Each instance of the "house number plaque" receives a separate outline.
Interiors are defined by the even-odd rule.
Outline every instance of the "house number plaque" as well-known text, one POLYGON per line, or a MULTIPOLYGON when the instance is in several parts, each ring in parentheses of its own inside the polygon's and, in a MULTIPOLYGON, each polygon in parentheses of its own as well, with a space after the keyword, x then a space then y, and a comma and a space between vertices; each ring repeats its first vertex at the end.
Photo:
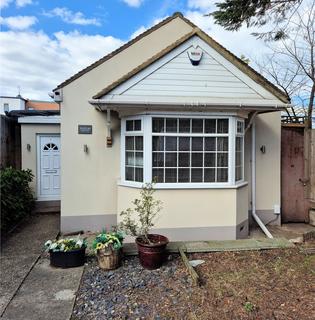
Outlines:
POLYGON ((78 125, 78 134, 92 134, 92 125, 78 125))

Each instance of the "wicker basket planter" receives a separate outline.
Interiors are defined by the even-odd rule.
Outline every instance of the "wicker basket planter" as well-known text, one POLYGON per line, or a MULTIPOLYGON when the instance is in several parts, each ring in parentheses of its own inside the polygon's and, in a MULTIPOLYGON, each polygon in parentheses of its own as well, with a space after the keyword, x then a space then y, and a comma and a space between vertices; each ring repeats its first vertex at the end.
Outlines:
POLYGON ((121 266, 122 251, 121 249, 117 250, 105 249, 100 249, 102 250, 98 250, 97 255, 99 266, 101 269, 106 270, 111 270, 116 269, 121 266))

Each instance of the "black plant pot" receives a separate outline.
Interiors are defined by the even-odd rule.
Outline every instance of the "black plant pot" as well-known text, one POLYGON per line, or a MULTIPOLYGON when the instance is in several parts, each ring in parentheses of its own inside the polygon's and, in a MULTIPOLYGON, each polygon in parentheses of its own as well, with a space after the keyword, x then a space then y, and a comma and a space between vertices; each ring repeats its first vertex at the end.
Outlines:
POLYGON ((58 252, 50 251, 50 263, 51 265, 56 267, 65 268, 78 267, 84 265, 85 261, 85 249, 87 248, 83 248, 79 249, 67 252, 58 252))

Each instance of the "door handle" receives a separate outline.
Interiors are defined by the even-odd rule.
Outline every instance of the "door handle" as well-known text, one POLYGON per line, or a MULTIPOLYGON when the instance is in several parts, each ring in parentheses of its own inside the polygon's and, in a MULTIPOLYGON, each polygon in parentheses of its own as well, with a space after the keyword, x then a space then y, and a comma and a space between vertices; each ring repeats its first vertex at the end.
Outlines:
POLYGON ((309 182, 311 180, 307 179, 301 179, 300 177, 299 182, 300 182, 304 185, 302 186, 306 186, 309 182))

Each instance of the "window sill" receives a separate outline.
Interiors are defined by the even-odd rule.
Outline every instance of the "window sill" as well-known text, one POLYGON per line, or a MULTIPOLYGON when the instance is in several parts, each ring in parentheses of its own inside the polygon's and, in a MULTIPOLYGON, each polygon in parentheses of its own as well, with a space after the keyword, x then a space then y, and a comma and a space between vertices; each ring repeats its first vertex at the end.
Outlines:
MULTIPOLYGON (((238 183, 232 185, 227 183, 208 184, 200 183, 162 183, 164 184, 159 183, 155 184, 154 187, 156 189, 237 189, 242 187, 248 185, 248 181, 242 181, 240 182, 236 182, 238 183)), ((141 189, 144 183, 134 182, 124 181, 120 181, 117 185, 122 186, 136 188, 141 189)))

